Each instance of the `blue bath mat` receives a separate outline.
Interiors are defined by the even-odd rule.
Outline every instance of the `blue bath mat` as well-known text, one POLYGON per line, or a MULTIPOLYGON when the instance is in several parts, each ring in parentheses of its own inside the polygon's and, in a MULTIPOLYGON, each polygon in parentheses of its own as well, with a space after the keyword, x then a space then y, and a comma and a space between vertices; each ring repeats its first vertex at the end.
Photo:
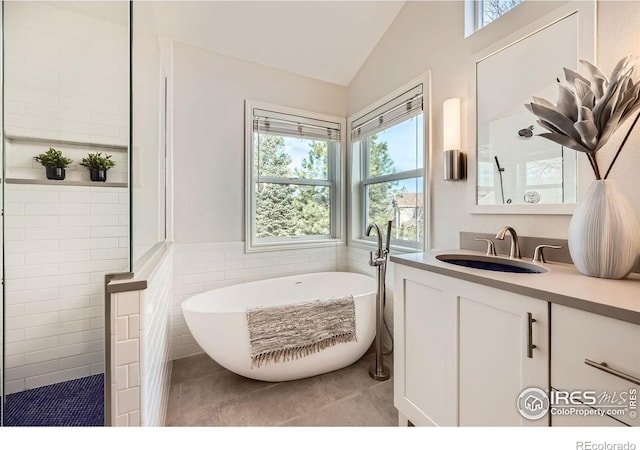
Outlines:
POLYGON ((7 395, 4 408, 5 426, 43 426, 47 427, 64 426, 104 426, 104 374, 100 374, 7 395))

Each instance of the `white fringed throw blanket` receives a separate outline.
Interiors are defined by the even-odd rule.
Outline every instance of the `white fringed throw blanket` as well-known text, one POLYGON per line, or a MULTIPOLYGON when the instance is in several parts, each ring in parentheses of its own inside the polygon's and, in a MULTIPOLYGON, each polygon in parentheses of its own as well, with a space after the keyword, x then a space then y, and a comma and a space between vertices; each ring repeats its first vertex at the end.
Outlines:
POLYGON ((250 354, 252 361, 252 367, 258 367, 270 363, 282 362, 300 358, 312 354, 339 343, 356 341, 355 318, 355 303, 352 295, 340 298, 325 300, 318 300, 311 302, 252 309, 247 310, 247 317, 250 342, 250 354))

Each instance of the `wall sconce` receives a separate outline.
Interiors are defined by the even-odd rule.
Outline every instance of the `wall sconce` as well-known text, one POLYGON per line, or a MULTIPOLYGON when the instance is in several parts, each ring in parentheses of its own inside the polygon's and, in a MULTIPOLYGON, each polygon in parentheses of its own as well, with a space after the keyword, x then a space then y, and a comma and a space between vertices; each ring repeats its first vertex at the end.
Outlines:
POLYGON ((460 98, 451 98, 443 101, 443 153, 444 181, 451 181, 460 180, 465 178, 465 159, 464 154, 460 151, 461 145, 461 118, 460 98))

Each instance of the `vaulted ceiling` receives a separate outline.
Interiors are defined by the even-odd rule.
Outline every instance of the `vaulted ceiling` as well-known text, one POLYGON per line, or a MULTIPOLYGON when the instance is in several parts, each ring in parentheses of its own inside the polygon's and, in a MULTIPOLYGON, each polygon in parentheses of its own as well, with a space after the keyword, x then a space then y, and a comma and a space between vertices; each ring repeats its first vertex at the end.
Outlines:
MULTIPOLYGON (((407 1, 395 0, 296 0, 276 1, 268 0, 192 1, 188 0, 148 1, 136 0, 134 4, 134 30, 145 33, 152 32, 164 37, 219 53, 344 86, 348 85, 407 1)), ((115 1, 46 1, 48 5, 122 24, 128 23, 129 2, 123 0, 115 1)))
POLYGON ((349 84, 405 3, 400 1, 186 1, 152 2, 157 33, 175 40, 234 57, 345 86, 349 84))

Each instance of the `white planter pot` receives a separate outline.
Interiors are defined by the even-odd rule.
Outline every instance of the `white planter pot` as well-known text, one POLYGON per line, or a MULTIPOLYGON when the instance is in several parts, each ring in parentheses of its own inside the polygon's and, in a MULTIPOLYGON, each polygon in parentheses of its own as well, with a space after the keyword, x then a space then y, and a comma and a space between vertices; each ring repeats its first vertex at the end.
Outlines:
POLYGON ((582 274, 600 278, 618 279, 626 277, 632 269, 640 251, 640 230, 635 213, 626 198, 621 194, 612 180, 595 180, 589 188, 585 196, 578 205, 570 222, 568 233, 568 243, 571 256, 575 265, 582 274))

